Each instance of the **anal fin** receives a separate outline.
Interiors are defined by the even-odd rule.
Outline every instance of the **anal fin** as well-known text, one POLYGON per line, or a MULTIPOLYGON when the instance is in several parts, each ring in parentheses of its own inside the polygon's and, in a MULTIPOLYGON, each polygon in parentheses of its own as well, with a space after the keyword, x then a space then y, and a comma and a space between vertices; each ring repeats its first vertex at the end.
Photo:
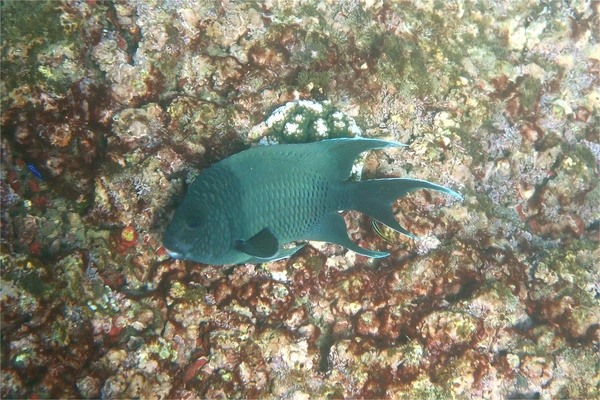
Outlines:
POLYGON ((255 264, 270 262, 277 261, 290 257, 305 246, 305 243, 300 245, 286 249, 279 249, 277 253, 271 257, 267 258, 254 257, 244 262, 246 263, 255 264))
POLYGON ((346 247, 348 249, 365 256, 375 258, 381 258, 389 256, 389 253, 369 250, 361 247, 356 244, 348 237, 346 224, 344 219, 341 215, 334 213, 330 213, 325 216, 311 233, 309 240, 329 242, 335 244, 346 247))

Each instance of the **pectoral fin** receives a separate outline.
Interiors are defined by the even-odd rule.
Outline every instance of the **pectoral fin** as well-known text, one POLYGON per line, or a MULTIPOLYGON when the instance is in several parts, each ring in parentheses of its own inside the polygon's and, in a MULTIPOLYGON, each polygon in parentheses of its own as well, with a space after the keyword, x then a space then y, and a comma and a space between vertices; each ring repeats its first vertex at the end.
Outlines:
POLYGON ((267 259, 276 255, 279 249, 279 244, 278 240, 274 235, 269 228, 265 228, 248 240, 238 240, 235 245, 236 250, 258 258, 267 259))

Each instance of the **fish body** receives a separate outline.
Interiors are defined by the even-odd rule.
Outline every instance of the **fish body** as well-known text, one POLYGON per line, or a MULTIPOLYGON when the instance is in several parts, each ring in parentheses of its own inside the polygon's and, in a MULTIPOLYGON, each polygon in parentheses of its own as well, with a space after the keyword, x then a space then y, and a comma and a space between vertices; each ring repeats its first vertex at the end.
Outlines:
POLYGON ((378 179, 354 182, 348 180, 354 160, 362 152, 373 149, 399 147, 404 145, 376 139, 356 138, 343 138, 304 144, 275 145, 249 149, 225 159, 203 171, 191 185, 167 229, 163 239, 164 246, 172 257, 217 265, 266 262, 288 257, 302 247, 284 248, 291 242, 307 240, 322 241, 338 244, 365 256, 378 258, 388 256, 388 253, 369 250, 356 245, 348 236, 344 219, 338 212, 342 210, 356 210, 366 214, 395 230, 416 238, 398 224, 392 211, 393 202, 408 192, 418 189, 431 189, 462 198, 459 194, 447 188, 426 181, 410 179, 378 179))
POLYGON ((43 176, 36 167, 32 164, 28 164, 28 168, 32 174, 36 176, 39 180, 43 182, 44 180, 43 176))

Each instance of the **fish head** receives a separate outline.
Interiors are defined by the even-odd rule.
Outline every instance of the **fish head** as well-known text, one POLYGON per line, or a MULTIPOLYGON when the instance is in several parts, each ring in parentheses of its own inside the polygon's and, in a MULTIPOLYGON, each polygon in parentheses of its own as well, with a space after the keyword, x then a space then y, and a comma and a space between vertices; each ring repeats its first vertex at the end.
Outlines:
POLYGON ((172 258, 189 260, 209 264, 217 262, 222 254, 230 248, 232 244, 227 240, 229 236, 229 226, 223 215, 215 205, 194 198, 189 193, 176 211, 164 234, 163 244, 167 252, 172 258))

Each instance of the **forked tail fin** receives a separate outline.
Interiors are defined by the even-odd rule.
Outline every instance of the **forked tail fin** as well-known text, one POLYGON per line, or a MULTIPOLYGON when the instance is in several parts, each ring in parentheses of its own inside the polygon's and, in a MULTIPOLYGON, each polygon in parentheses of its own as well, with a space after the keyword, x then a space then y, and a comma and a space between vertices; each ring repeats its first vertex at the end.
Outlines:
POLYGON ((377 220, 391 228, 412 238, 419 239, 409 232, 400 225, 396 220, 392 210, 392 206, 395 201, 409 192, 420 189, 429 189, 449 194, 462 200, 462 196, 451 189, 422 180, 399 178, 393 178, 389 179, 377 179, 355 182, 348 182, 344 184, 349 185, 349 208, 365 214, 377 220))

